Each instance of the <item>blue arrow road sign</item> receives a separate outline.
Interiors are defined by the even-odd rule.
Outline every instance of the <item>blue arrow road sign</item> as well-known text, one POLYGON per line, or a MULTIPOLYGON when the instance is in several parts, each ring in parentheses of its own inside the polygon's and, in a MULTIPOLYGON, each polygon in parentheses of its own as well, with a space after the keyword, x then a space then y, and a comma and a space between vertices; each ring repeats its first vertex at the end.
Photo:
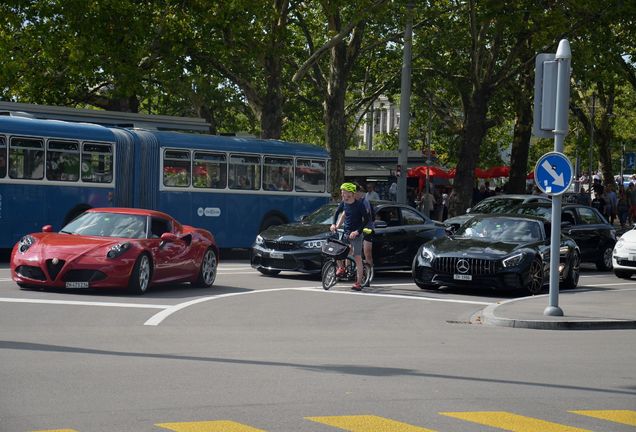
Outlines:
POLYGON ((540 190, 549 195, 559 195, 567 191, 572 182, 573 168, 568 158, 563 154, 559 152, 550 152, 543 155, 537 162, 534 172, 535 182, 540 190))

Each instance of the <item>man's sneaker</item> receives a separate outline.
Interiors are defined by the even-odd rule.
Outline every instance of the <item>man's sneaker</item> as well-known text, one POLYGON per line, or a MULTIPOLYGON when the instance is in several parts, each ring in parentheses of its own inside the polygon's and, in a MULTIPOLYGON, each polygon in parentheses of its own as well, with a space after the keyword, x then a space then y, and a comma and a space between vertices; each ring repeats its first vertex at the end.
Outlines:
POLYGON ((362 291, 362 286, 356 282, 356 283, 353 284, 351 289, 355 291, 362 291))
POLYGON ((336 277, 343 277, 345 274, 345 269, 343 268, 338 268, 336 271, 336 277))

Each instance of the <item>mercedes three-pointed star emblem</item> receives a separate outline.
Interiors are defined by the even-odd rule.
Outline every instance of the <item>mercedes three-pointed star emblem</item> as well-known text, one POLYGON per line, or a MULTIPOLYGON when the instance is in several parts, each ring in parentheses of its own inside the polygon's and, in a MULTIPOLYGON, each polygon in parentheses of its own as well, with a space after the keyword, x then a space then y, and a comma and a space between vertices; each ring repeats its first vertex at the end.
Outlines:
POLYGON ((459 273, 466 274, 470 269, 470 265, 467 259, 461 259, 457 261, 456 268, 459 273))

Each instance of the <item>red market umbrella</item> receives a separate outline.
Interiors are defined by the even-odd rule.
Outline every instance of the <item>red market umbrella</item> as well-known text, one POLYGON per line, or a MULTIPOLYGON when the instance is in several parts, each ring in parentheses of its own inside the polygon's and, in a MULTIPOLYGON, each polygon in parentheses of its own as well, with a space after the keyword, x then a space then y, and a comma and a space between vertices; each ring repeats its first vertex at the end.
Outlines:
POLYGON ((496 166, 490 168, 486 170, 488 177, 488 178, 507 177, 509 176, 510 172, 510 167, 506 166, 496 166))
POLYGON ((434 177, 445 178, 447 179, 452 177, 449 172, 440 167, 434 166, 419 166, 414 168, 409 169, 407 173, 408 177, 416 177, 425 178, 428 172, 429 177, 434 177))

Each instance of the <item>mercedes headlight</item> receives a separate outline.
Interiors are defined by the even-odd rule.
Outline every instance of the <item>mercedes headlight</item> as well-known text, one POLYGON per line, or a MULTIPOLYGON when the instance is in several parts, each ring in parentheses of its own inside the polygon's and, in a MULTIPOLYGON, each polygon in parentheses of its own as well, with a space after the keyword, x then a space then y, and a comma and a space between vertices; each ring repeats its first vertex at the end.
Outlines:
POLYGON ((303 242, 303 247, 312 249, 317 248, 322 248, 322 247, 326 242, 326 240, 311 240, 303 242))
POLYGON ((430 250, 426 248, 422 248, 420 254, 423 260, 427 262, 431 262, 433 260, 434 256, 433 252, 430 250))
POLYGON ((506 268, 514 267, 519 265, 523 259, 524 255, 523 253, 518 253, 502 260, 503 267, 506 268))
POLYGON ((20 253, 24 253, 37 241, 32 236, 28 235, 25 236, 24 236, 19 240, 19 244, 18 249, 20 253))
POLYGON ((264 244, 264 240, 261 235, 257 235, 256 239, 255 241, 256 245, 262 246, 264 244))
POLYGON ((129 249, 130 249, 131 245, 128 241, 124 243, 120 243, 115 245, 111 247, 107 254, 107 257, 111 259, 117 258, 129 249))

